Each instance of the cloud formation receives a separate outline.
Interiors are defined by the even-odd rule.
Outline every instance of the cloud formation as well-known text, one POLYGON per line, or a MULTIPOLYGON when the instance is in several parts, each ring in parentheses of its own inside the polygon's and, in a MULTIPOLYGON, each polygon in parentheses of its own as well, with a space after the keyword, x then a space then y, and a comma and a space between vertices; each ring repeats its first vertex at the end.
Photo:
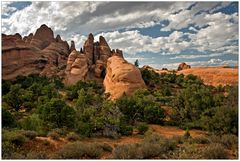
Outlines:
POLYGON ((125 53, 135 55, 139 53, 153 53, 164 56, 175 55, 169 59, 173 60, 194 59, 206 57, 214 57, 226 54, 238 54, 238 12, 226 13, 221 10, 233 4, 230 2, 101 2, 51 2, 41 1, 39 2, 32 2, 32 4, 20 10, 10 2, 6 2, 2 3, 2 32, 8 34, 13 34, 17 32, 23 35, 27 35, 37 29, 43 22, 53 29, 55 34, 60 34, 63 38, 69 42, 74 39, 77 48, 81 47, 90 32, 94 33, 97 40, 101 34, 105 37, 111 47, 122 49, 125 53), (181 55, 192 50, 197 54, 191 53, 189 56, 181 55), (158 30, 154 29, 158 25, 160 26, 158 30), (159 35, 153 37, 149 35, 159 35))

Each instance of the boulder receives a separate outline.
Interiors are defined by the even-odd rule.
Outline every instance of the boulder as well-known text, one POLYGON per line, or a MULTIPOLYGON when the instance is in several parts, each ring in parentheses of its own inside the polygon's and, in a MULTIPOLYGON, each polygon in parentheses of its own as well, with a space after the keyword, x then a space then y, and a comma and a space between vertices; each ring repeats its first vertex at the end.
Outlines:
POLYGON ((107 67, 106 74, 104 81, 105 93, 109 93, 110 95, 110 99, 114 100, 120 97, 125 93, 126 95, 130 95, 135 91, 138 89, 145 88, 145 84, 143 80, 140 72, 139 69, 132 64, 129 63, 121 57, 117 56, 113 56, 108 59, 107 63, 107 67))
POLYGON ((178 72, 179 71, 186 69, 190 69, 191 67, 192 66, 185 64, 187 63, 182 62, 184 63, 179 64, 178 68, 178 72))

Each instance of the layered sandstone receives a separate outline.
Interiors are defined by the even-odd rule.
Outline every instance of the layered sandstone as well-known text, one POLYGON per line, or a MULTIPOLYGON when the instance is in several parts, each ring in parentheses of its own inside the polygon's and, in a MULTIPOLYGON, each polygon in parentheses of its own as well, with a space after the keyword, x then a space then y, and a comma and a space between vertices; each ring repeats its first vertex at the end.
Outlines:
POLYGON ((59 34, 55 39, 53 32, 50 28, 43 24, 34 34, 30 34, 22 38, 20 34, 10 35, 4 35, 3 33, 2 40, 2 63, 3 79, 13 79, 17 76, 20 75, 39 74, 49 76, 62 75, 66 65, 68 54, 69 56, 69 47, 67 42, 62 40, 59 34))

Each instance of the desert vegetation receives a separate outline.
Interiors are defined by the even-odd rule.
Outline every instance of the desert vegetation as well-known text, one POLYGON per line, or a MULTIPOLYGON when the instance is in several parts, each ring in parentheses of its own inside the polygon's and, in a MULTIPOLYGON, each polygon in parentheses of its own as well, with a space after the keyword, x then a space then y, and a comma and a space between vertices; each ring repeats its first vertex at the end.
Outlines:
POLYGON ((195 76, 191 75, 176 75, 176 73, 166 73, 158 74, 152 71, 145 69, 141 69, 142 76, 147 88, 139 90, 130 96, 124 95, 115 101, 108 99, 109 95, 105 93, 103 87, 94 81, 80 81, 73 85, 67 87, 63 85, 62 80, 57 77, 44 77, 36 75, 23 76, 19 76, 13 81, 2 80, 2 159, 103 159, 197 159, 238 159, 238 86, 220 86, 216 87, 204 85, 202 80, 195 76), (185 134, 180 136, 167 137, 153 130, 150 126, 151 124, 162 126, 173 126, 185 130, 185 134), (92 142, 91 138, 109 138, 113 142, 123 137, 138 137, 141 141, 130 143, 120 144, 100 143, 92 142), (205 133, 201 136, 196 137, 191 136, 190 129, 198 129, 205 133), (42 148, 32 148, 37 145, 42 148))

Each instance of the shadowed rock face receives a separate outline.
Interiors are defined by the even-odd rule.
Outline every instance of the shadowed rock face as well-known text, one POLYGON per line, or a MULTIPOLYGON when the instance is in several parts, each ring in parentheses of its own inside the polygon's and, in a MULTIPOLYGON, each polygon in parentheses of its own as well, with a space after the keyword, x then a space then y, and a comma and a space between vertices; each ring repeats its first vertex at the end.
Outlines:
POLYGON ((31 45, 36 47, 42 50, 43 49, 47 47, 50 43, 55 41, 54 36, 54 34, 51 28, 50 28, 44 24, 43 26, 42 24, 40 28, 36 30, 36 32, 33 37, 30 43, 31 45))
POLYGON ((139 69, 132 64, 129 63, 121 57, 117 56, 113 56, 107 60, 107 68, 106 75, 104 81, 105 92, 110 94, 110 99, 116 99, 120 97, 125 93, 126 95, 130 95, 135 91, 138 89, 144 88, 145 84, 143 80, 140 72, 139 69))
POLYGON ((17 76, 20 75, 39 74, 48 76, 59 75, 61 76, 64 71, 69 53, 70 53, 68 44, 66 41, 62 41, 60 35, 58 35, 55 40, 53 32, 50 28, 43 24, 36 32, 34 35, 32 33, 22 39, 21 34, 9 35, 2 35, 2 63, 3 79, 13 79, 17 76))

